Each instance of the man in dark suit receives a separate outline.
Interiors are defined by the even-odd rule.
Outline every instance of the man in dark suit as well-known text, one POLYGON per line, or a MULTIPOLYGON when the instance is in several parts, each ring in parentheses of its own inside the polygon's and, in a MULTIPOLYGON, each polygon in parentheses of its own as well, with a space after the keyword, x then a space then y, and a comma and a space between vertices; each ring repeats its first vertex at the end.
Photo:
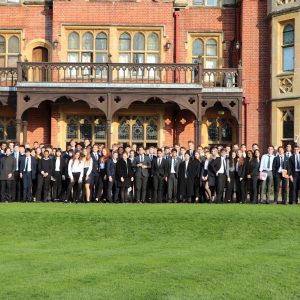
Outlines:
POLYGON ((224 148, 222 148, 220 154, 222 155, 217 157, 212 161, 211 166, 214 172, 216 179, 216 203, 223 203, 223 196, 227 178, 226 173, 227 175, 227 171, 226 152, 224 148))
POLYGON ((144 147, 139 147, 139 155, 134 159, 133 163, 133 167, 135 170, 136 195, 136 199, 137 203, 141 203, 140 202, 144 203, 145 201, 147 189, 147 184, 149 176, 149 171, 151 168, 151 162, 149 158, 145 154, 145 152, 144 147))
POLYGON ((1 191, 1 201, 9 202, 10 201, 15 199, 12 199, 12 192, 14 181, 15 164, 15 160, 13 156, 11 154, 11 150, 10 148, 6 148, 6 152, 4 157, 1 158, 0 163, 0 171, 1 191))
POLYGON ((100 164, 99 166, 100 157, 97 144, 94 144, 93 147, 91 154, 91 157, 93 161, 93 165, 92 170, 90 175, 91 177, 91 182, 90 186, 91 192, 91 199, 95 199, 93 200, 96 201, 96 197, 98 189, 99 177, 99 170, 100 164))
POLYGON ((171 156, 168 161, 167 178, 168 190, 168 194, 167 199, 168 197, 168 202, 172 202, 176 203, 178 194, 177 195, 178 180, 178 176, 179 166, 182 161, 177 155, 177 151, 174 147, 174 149, 172 149, 171 156))
MULTIPOLYGON (((294 202, 292 201, 293 193, 293 183, 289 178, 288 182, 289 198, 289 203, 290 203, 294 202)), ((292 155, 292 146, 289 142, 286 146, 285 151, 286 149, 285 154, 285 156, 288 160, 289 162, 289 160, 292 155)))
POLYGON ((192 160, 191 160, 189 152, 187 151, 184 156, 184 160, 180 163, 178 172, 179 182, 178 181, 180 199, 182 202, 186 202, 191 203, 192 197, 194 193, 194 180, 196 175, 196 171, 193 167, 192 160))
POLYGON ((281 183, 282 187, 282 204, 286 204, 287 198, 287 184, 288 180, 287 177, 289 165, 289 160, 284 154, 284 148, 280 146, 279 148, 278 146, 278 156, 275 157, 273 163, 273 169, 274 189, 274 203, 277 204, 280 185, 281 183))
POLYGON ((35 158, 31 156, 30 148, 25 150, 25 154, 26 155, 21 158, 20 169, 20 176, 22 180, 23 184, 23 202, 31 202, 32 200, 32 181, 36 179, 37 167, 37 162, 35 158))
POLYGON ((293 187, 292 202, 289 203, 292 204, 294 203, 297 204, 298 202, 298 192, 300 188, 300 154, 299 152, 300 150, 298 145, 297 144, 294 148, 294 154, 290 157, 289 162, 289 173, 290 179, 293 183, 293 187))
POLYGON ((19 149, 19 145, 17 143, 14 147, 14 152, 13 150, 12 156, 13 156, 15 160, 14 183, 13 181, 12 192, 12 197, 13 201, 20 201, 21 199, 21 188, 20 171, 19 173, 20 168, 21 156, 19 149))
POLYGON ((56 201, 62 200, 62 183, 66 178, 66 164, 65 166, 66 160, 62 157, 62 153, 60 148, 58 148, 56 152, 55 156, 53 159, 53 172, 52 176, 54 181, 53 182, 53 200, 56 201))
POLYGON ((157 157, 154 158, 152 162, 152 167, 151 171, 153 178, 153 190, 154 188, 153 197, 153 201, 154 203, 159 202, 161 203, 163 199, 164 183, 167 177, 167 174, 168 162, 163 156, 163 154, 162 149, 158 149, 157 152, 157 157))
POLYGON ((188 140, 188 148, 187 152, 189 153, 190 157, 190 159, 194 159, 195 153, 195 147, 194 142, 190 140, 189 142, 188 140))

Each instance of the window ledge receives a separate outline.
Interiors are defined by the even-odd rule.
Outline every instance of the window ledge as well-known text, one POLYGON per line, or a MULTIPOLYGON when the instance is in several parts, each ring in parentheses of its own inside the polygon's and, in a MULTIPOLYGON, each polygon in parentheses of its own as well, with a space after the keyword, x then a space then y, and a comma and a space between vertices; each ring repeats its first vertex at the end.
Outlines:
POLYGON ((294 71, 290 71, 288 72, 284 72, 276 75, 276 77, 281 77, 294 75, 294 71))

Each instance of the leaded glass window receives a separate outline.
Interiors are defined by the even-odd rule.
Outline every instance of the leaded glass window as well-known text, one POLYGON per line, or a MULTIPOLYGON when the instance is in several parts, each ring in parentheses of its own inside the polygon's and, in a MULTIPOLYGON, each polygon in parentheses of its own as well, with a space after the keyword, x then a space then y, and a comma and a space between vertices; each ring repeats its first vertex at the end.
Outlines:
POLYGON ((148 124, 146 128, 146 139, 151 141, 156 140, 158 140, 158 133, 157 118, 151 118, 148 122, 148 124))
POLYGON ((82 41, 82 49, 85 50, 93 50, 94 46, 93 34, 89 32, 87 32, 83 34, 82 41))
POLYGON ((219 129, 217 123, 217 121, 215 120, 210 120, 212 119, 208 120, 210 124, 208 127, 208 139, 211 141, 218 141, 219 139, 219 129))
POLYGON ((78 137, 78 126, 75 120, 73 119, 69 120, 69 121, 67 125, 67 139, 77 139, 78 137))
POLYGON ((119 50, 122 51, 130 51, 131 49, 131 37, 128 33, 124 33, 120 36, 119 41, 119 50))
POLYGON ((130 138, 130 126, 126 120, 124 120, 119 124, 118 133, 118 138, 121 140, 129 140, 130 138))
POLYGON ((0 52, 1 54, 6 52, 6 41, 4 37, 0 35, 0 52))
POLYGON ((16 138, 16 123, 14 119, 12 119, 4 117, 0 117, 0 140, 15 140, 16 138))
POLYGON ((193 47, 192 52, 193 58, 195 55, 196 59, 198 56, 203 56, 204 51, 204 47, 203 42, 201 39, 195 39, 193 43, 193 47))
POLYGON ((283 127, 282 135, 283 139, 294 139, 294 109, 292 108, 287 108, 282 110, 282 129, 283 127))
POLYGON ((135 124, 133 124, 132 129, 132 139, 135 140, 143 140, 144 138, 144 127, 140 120, 138 120, 140 119, 136 120, 135 124))
POLYGON ((232 128, 229 123, 225 120, 221 120, 223 121, 221 127, 221 140, 224 142, 228 141, 228 142, 232 141, 232 128))
POLYGON ((108 46, 107 48, 107 35, 104 33, 102 32, 98 34, 96 38, 96 50, 107 50, 108 46))
POLYGON ((68 49, 77 50, 79 50, 79 34, 76 32, 72 32, 69 34, 68 41, 68 49))
POLYGON ((134 35, 133 44, 133 50, 144 50, 145 48, 145 36, 141 33, 137 33, 134 35))
POLYGON ((0 67, 16 67, 17 65, 18 57, 20 50, 20 39, 19 35, 15 34, 6 34, 4 33, 0 35, 0 67))
POLYGON ((282 58, 283 62, 282 61, 283 67, 283 71, 293 71, 294 69, 294 26, 290 24, 284 27, 283 32, 282 54, 282 58))
POLYGON ((102 118, 100 118, 96 119, 96 123, 94 129, 94 133, 96 141, 97 140, 105 140, 106 138, 106 121, 104 117, 102 118))
POLYGON ((92 125, 88 119, 84 119, 83 124, 80 125, 80 136, 81 140, 84 139, 92 139, 92 125))
POLYGON ((148 47, 147 45, 148 50, 152 50, 157 51, 159 50, 159 39, 157 34, 155 33, 150 33, 148 37, 148 47))

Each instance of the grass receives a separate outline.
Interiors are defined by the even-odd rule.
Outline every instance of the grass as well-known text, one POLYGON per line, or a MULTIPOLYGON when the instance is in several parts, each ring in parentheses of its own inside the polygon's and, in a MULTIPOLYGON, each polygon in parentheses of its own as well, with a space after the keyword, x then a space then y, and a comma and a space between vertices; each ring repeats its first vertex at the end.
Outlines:
POLYGON ((0 204, 0 299, 161 299, 300 299, 300 206, 214 205, 120 205, 30 204, 0 204))

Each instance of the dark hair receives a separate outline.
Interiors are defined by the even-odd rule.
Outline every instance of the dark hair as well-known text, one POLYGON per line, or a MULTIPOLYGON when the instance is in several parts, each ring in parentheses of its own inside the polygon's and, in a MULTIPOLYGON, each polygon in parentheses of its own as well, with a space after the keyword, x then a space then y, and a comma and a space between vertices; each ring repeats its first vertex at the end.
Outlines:
POLYGON ((157 152, 163 152, 161 148, 159 148, 158 147, 157 152))
POLYGON ((177 153, 177 151, 174 147, 171 151, 172 153, 175 152, 177 153))

